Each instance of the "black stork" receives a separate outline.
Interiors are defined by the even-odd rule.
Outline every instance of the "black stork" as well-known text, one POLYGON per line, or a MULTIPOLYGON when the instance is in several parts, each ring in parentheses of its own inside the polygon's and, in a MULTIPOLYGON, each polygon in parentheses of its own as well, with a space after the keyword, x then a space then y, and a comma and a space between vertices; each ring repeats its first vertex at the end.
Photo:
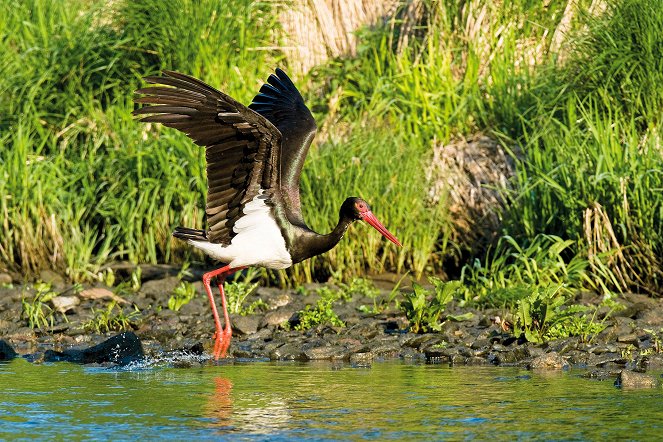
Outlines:
POLYGON ((164 76, 145 77, 145 81, 159 86, 138 89, 136 102, 148 105, 134 111, 134 115, 146 115, 140 121, 159 123, 183 132, 206 151, 208 187, 206 210, 208 230, 177 227, 172 234, 226 265, 203 275, 203 283, 211 304, 216 328, 214 358, 225 357, 232 334, 223 286, 226 277, 248 266, 282 269, 331 249, 340 241, 350 224, 356 220, 364 220, 392 242, 400 246, 399 241, 376 218, 365 201, 356 197, 346 198, 340 209, 338 224, 329 234, 317 234, 306 225, 301 210, 299 188, 301 169, 318 126, 300 93, 284 71, 276 69, 248 107, 197 79, 181 73, 164 70, 164 76), (226 325, 222 328, 210 283, 216 276, 226 325))

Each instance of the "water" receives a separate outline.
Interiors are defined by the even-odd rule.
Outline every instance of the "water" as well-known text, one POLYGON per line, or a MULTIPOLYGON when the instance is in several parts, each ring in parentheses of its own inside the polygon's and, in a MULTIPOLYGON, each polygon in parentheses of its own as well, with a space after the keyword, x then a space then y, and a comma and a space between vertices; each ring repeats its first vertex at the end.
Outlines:
POLYGON ((507 440, 556 439, 656 440, 663 436, 663 393, 660 389, 629 391, 615 388, 612 382, 582 379, 579 372, 536 373, 514 368, 485 368, 379 363, 370 368, 353 368, 328 364, 279 364, 258 362, 200 366, 196 368, 155 367, 129 370, 93 368, 63 363, 35 365, 22 360, 0 364, 0 439, 34 438, 63 439, 142 440, 148 439, 201 440, 222 439, 239 440, 346 439, 393 440, 488 439, 507 440))

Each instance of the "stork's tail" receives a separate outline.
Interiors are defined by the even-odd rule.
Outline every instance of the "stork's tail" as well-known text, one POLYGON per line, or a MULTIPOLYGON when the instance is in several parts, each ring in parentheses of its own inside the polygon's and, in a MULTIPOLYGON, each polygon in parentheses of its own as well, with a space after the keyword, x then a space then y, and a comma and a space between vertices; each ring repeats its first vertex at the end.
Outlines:
POLYGON ((173 237, 187 241, 193 240, 194 241, 208 241, 207 235, 206 231, 202 230, 189 228, 185 227, 177 227, 173 233, 173 237))

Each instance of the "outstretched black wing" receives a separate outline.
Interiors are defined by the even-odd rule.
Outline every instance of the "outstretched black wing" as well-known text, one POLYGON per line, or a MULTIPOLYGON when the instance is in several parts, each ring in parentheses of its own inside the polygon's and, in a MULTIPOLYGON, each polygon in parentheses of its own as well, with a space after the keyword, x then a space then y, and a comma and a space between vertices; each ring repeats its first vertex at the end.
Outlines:
POLYGON ((301 212, 299 187, 301 171, 312 140, 317 130, 317 126, 311 113, 305 104, 300 93, 285 72, 277 68, 260 90, 259 94, 255 96, 249 108, 255 111, 269 120, 281 133, 283 138, 281 148, 280 169, 280 188, 285 201, 286 213, 290 222, 294 224, 305 225, 301 212))
POLYGON ((210 242, 228 245, 234 235, 233 225, 243 214, 242 209, 263 189, 268 196, 278 189, 278 166, 281 134, 277 128, 264 117, 246 107, 227 95, 192 77, 176 72, 164 71, 164 77, 145 77, 147 82, 164 86, 142 88, 136 91, 140 96, 134 101, 149 105, 134 111, 135 115, 149 114, 140 121, 160 123, 184 132, 197 144, 206 148, 208 187, 206 211, 209 230, 206 235, 210 242))

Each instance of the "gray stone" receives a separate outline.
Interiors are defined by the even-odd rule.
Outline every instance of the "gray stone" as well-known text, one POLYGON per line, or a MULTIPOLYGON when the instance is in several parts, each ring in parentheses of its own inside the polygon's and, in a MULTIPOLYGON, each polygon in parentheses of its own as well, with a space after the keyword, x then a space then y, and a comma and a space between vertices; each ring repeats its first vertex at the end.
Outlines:
POLYGON ((319 360, 342 359, 343 353, 347 351, 341 347, 333 346, 322 346, 308 349, 304 351, 305 358, 308 360, 319 360))
POLYGON ((80 299, 76 296, 57 296, 50 301, 53 306, 55 310, 61 313, 65 313, 73 309, 80 304, 80 299))
POLYGON ((627 334, 618 336, 617 341, 621 343, 627 343, 635 345, 639 342, 637 335, 633 333, 629 333, 631 334, 627 334))
POLYGON ((260 316, 254 315, 245 316, 237 315, 231 315, 231 321, 233 330, 237 332, 242 335, 250 335, 256 333, 261 320, 260 316))
MULTIPOLYGON (((140 291, 141 294, 157 299, 163 299, 166 304, 169 297, 180 283, 180 279, 176 276, 172 276, 161 279, 150 280, 142 284, 140 291)), ((214 287, 216 291, 214 296, 218 296, 218 288, 214 287)))
POLYGON ((569 366, 565 359, 555 352, 551 352, 537 357, 530 363, 530 368, 534 370, 560 370, 569 366))
POLYGON ((286 344, 282 346, 277 348, 270 352, 270 359, 275 360, 306 360, 306 357, 299 346, 294 344, 286 344))
POLYGON ((473 357, 466 358, 465 363, 466 365, 473 366, 482 366, 491 365, 487 359, 482 357, 473 356, 473 357))
POLYGON ((643 358, 643 366, 648 370, 659 370, 663 369, 663 354, 651 354, 643 358))
POLYGON ((640 373, 628 370, 622 370, 617 378, 615 382, 616 386, 629 389, 630 388, 656 388, 659 384, 658 380, 652 376, 644 373, 640 373))
POLYGON ((284 323, 289 321, 296 314, 296 309, 292 307, 288 306, 284 306, 276 309, 265 314, 262 319, 259 325, 259 328, 262 328, 270 326, 278 326, 284 323))
MULTIPOLYGON (((446 362, 450 362, 450 354, 449 349, 436 347, 429 347, 424 352, 425 356, 428 361, 439 363, 446 362)), ((455 348, 452 350, 456 350, 456 354, 458 352, 455 348)))
POLYGON ((350 355, 349 360, 351 365, 357 367, 370 367, 374 360, 375 356, 372 352, 368 351, 369 352, 362 352, 354 353, 350 355))

